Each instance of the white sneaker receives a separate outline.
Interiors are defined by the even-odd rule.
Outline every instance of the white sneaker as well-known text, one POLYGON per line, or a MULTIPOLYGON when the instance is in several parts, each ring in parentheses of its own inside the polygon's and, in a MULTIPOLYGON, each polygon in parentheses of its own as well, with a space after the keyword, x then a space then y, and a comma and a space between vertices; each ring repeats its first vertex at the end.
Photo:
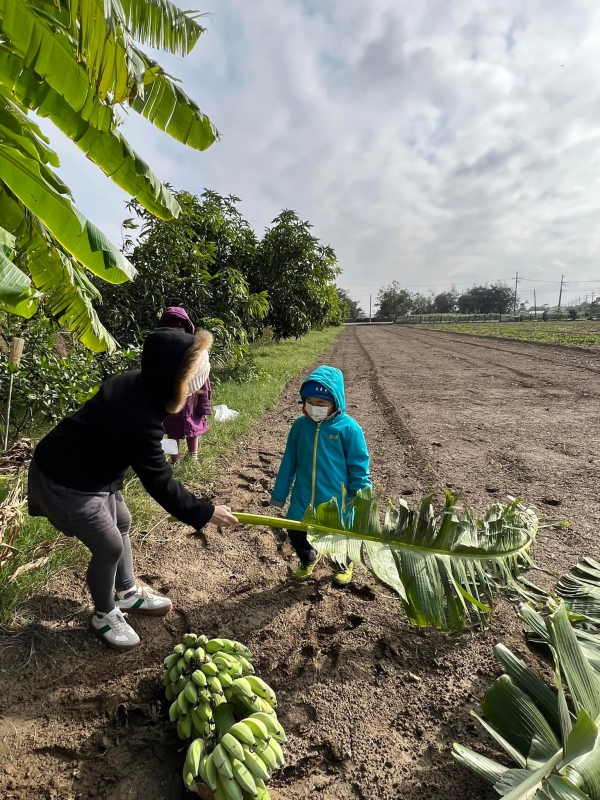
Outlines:
POLYGON ((172 603, 170 599, 155 592, 149 586, 141 585, 119 592, 115 592, 115 601, 117 608, 123 611, 149 616, 162 616, 168 614, 172 607, 172 603))
POLYGON ((115 650, 122 651, 130 650, 140 644, 140 640, 138 635, 126 621, 125 616, 118 607, 106 614, 94 614, 91 621, 91 630, 110 647, 115 650))

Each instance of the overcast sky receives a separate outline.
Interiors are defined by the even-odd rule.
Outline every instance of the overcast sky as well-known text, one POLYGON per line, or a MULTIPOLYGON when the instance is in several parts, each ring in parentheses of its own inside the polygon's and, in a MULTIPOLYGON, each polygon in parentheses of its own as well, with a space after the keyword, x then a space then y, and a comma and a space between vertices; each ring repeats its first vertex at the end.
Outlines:
MULTIPOLYGON (((223 139, 203 154, 181 146, 132 113, 123 132, 164 181, 199 194, 206 187, 243 198, 242 211, 259 234, 284 206, 313 222, 315 234, 336 250, 343 273, 338 282, 368 306, 369 294, 395 279, 415 291, 444 290, 454 281, 459 289, 472 283, 523 276, 519 294, 533 303, 533 288, 538 287, 538 300, 557 303, 560 274, 565 273, 567 302, 600 286, 600 5, 594 0, 286 0, 200 0, 207 30, 189 58, 158 57, 220 129, 223 139)), ((63 162, 62 176, 73 189, 79 208, 117 242, 124 213, 124 195, 57 133, 52 137, 63 162)))

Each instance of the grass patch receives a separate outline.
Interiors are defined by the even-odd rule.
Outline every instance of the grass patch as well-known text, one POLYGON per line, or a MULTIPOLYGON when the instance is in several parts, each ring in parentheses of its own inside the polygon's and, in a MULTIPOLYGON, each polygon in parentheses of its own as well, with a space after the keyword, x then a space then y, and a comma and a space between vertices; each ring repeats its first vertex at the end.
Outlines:
MULTIPOLYGON (((295 377, 318 358, 340 333, 341 328, 314 331, 297 341, 263 342, 251 345, 252 356, 260 373, 258 378, 241 384, 229 379, 213 389, 213 405, 223 404, 240 412, 235 420, 224 423, 209 420, 210 430, 200 438, 198 463, 184 458, 177 469, 176 477, 191 488, 199 490, 216 476, 219 464, 263 413, 274 406, 288 381, 295 377)), ((69 546, 77 541, 61 536, 44 518, 31 518, 25 513, 24 524, 14 544, 19 550, 17 558, 0 568, 0 626, 6 627, 29 622, 24 603, 62 569, 68 566, 84 569, 87 561, 87 550, 82 546, 69 546), (9 580, 17 568, 32 561, 42 553, 50 559, 42 566, 22 574, 14 581, 9 580)), ((167 520, 167 514, 147 494, 136 477, 132 474, 127 476, 123 493, 133 517, 133 540, 167 520)), ((5 480, 0 485, 0 502, 8 491, 9 481, 5 480)))
POLYGON ((600 349, 600 321, 552 321, 544 322, 533 322, 501 323, 459 323, 418 325, 423 328, 454 333, 462 333, 485 337, 495 337, 507 339, 563 345, 578 347, 585 349, 600 349))

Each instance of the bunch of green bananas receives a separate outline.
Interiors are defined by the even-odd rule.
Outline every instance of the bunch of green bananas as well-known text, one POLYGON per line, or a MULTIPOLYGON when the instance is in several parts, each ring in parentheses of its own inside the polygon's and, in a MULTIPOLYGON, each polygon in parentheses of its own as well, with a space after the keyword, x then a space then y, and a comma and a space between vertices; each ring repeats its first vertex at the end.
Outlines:
POLYGON ((272 771, 284 765, 284 757, 279 743, 287 741, 285 734, 275 715, 264 712, 256 712, 236 723, 230 705, 226 704, 217 711, 218 742, 210 753, 202 755, 198 761, 197 774, 214 792, 215 800, 269 800, 270 796, 266 787, 272 771))
POLYGON ((216 800, 270 800, 266 785, 272 771, 284 764, 280 742, 286 742, 285 734, 276 717, 276 695, 268 684, 255 675, 250 651, 240 642, 219 638, 214 639, 189 633, 164 661, 165 671, 162 678, 167 699, 171 702, 169 715, 172 722, 177 722, 178 735, 183 739, 193 738, 188 750, 183 771, 184 784, 189 788, 198 777, 214 791, 216 800))
POLYGON ((226 639, 214 639, 189 633, 184 639, 164 661, 165 671, 162 677, 166 698, 170 701, 169 716, 172 722, 177 722, 178 735, 183 739, 194 738, 210 738, 214 732, 214 709, 227 701, 225 692, 237 694, 254 703, 254 710, 265 710, 258 702, 259 698, 246 682, 250 678, 257 681, 257 687, 263 692, 262 681, 254 676, 254 669, 251 662, 252 655, 241 643, 226 639))

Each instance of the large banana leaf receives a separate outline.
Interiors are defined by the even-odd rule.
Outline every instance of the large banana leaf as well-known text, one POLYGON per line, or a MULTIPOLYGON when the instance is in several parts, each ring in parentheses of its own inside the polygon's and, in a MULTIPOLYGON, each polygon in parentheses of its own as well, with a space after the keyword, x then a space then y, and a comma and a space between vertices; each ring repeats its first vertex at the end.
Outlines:
POLYGON ((219 137, 218 132, 210 120, 167 73, 155 62, 137 50, 139 56, 144 62, 146 68, 144 78, 145 90, 144 95, 131 96, 129 101, 132 108, 158 128, 164 131, 178 141, 201 152, 211 146, 219 137))
POLYGON ((109 107, 98 101, 89 104, 81 111, 74 111, 59 93, 39 80, 31 70, 23 68, 21 59, 8 52, 0 50, 0 83, 10 90, 11 97, 24 107, 34 111, 41 117, 47 117, 119 186, 151 212, 164 219, 175 217, 179 214, 179 206, 173 195, 161 182, 146 163, 116 130, 118 119, 109 107))
POLYGON ((0 19, 1 31, 10 51, 22 58, 24 67, 33 71, 47 84, 60 94, 74 110, 79 111, 85 107, 89 95, 95 93, 83 63, 78 60, 76 44, 62 25, 36 10, 34 6, 25 0, 0 0, 0 19))
POLYGON ((35 218, 31 216, 17 198, 4 187, 0 180, 0 217, 9 229, 18 262, 27 264, 34 283, 22 272, 16 278, 23 290, 22 307, 12 305, 15 288, 9 280, 0 280, 0 305, 6 306, 4 310, 12 311, 23 316, 31 316, 35 311, 40 298, 45 294, 45 304, 49 311, 59 317, 60 324, 69 325, 73 331, 88 348, 96 352, 115 349, 116 343, 100 322, 91 301, 101 299, 98 291, 88 279, 82 267, 66 255, 44 226, 35 218))
POLYGON ((5 101, 4 107, 0 107, 0 172, 1 180, 31 213, 35 215, 67 252, 94 274, 111 283, 121 283, 134 277, 135 271, 133 267, 116 247, 72 205, 67 188, 46 164, 53 161, 53 152, 45 145, 37 127, 10 101, 5 101))
POLYGON ((556 692, 549 689, 540 678, 503 646, 497 646, 495 652, 508 674, 496 681, 486 694, 482 705, 487 721, 472 713, 517 766, 509 768, 459 744, 454 744, 454 757, 462 764, 492 784, 498 793, 509 800, 600 800, 600 679, 587 660, 573 629, 564 603, 560 603, 552 614, 544 618, 536 614, 535 628, 543 628, 554 658, 556 692), (567 686, 572 705, 569 709, 563 683, 567 686))
MULTIPOLYGON (((18 199, 33 233, 19 234, 15 259, 3 250, 0 254, 0 306, 25 316, 33 314, 44 286, 47 306, 89 346, 96 350, 114 347, 114 342, 100 324, 91 303, 98 296, 84 271, 116 284, 133 278, 136 272, 119 251, 72 204, 69 190, 51 169, 59 161, 35 124, 21 112, 33 110, 50 120, 116 183, 151 212, 167 220, 180 214, 177 201, 117 130, 120 120, 115 106, 126 103, 176 140, 202 151, 219 138, 216 129, 199 108, 159 66, 136 47, 133 40, 182 55, 189 53, 204 30, 197 20, 198 13, 180 10, 171 0, 0 0, 0 195, 18 199), (57 250, 51 254, 42 254, 44 245, 57 250), (29 269, 36 288, 28 280, 25 269, 29 269)), ((19 219, 11 227, 2 216, 1 225, 14 235, 22 223, 19 219)))
POLYGON ((459 629, 465 626, 472 615, 485 627, 496 589, 508 586, 520 591, 516 578, 531 564, 529 550, 537 531, 538 519, 533 510, 512 499, 508 505, 494 504, 480 520, 470 510, 457 508, 457 497, 447 492, 444 508, 437 514, 433 506, 433 492, 424 497, 418 510, 412 511, 403 499, 397 508, 388 503, 383 527, 379 521, 380 491, 375 494, 368 488, 359 492, 347 508, 339 508, 336 499, 308 513, 302 522, 244 514, 237 515, 242 523, 308 531, 314 547, 321 553, 330 555, 341 564, 349 559, 366 567, 378 580, 397 590, 410 621, 421 627, 432 626, 442 629, 459 629))

